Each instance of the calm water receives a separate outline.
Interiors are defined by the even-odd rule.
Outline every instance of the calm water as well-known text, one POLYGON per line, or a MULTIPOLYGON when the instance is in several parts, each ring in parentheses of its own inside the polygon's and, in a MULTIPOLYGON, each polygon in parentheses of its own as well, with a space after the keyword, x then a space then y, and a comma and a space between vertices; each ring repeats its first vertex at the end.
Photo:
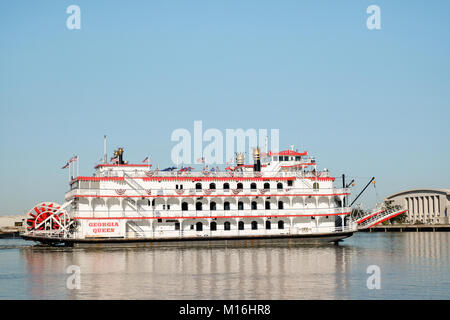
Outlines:
POLYGON ((288 247, 225 249, 72 249, 39 248, 21 240, 0 240, 0 299, 381 299, 450 299, 450 233, 358 233, 337 246, 309 247, 288 247), (66 271, 69 265, 78 265, 81 271, 81 289, 67 289, 66 282, 69 275, 66 271), (366 281, 369 275, 366 268, 371 265, 379 266, 381 273, 381 289, 367 289, 366 281))

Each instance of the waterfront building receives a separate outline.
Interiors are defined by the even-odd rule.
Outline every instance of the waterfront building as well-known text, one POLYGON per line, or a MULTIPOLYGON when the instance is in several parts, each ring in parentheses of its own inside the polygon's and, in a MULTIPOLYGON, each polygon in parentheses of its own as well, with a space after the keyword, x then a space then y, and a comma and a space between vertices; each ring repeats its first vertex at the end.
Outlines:
POLYGON ((428 224, 446 224, 450 223, 449 219, 450 209, 450 189, 443 189, 426 188, 422 189, 414 189, 402 191, 388 196, 385 200, 389 202, 393 205, 399 205, 408 210, 407 215, 407 222, 410 223, 420 222, 428 224))

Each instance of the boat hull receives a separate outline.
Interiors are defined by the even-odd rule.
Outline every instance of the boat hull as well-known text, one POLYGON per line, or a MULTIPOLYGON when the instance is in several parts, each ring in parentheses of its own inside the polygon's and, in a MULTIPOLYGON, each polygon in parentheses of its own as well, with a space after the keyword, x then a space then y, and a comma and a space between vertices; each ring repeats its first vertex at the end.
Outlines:
POLYGON ((285 245, 319 245, 332 243, 336 243, 353 235, 353 232, 336 232, 334 233, 315 234, 293 235, 271 235, 232 237, 197 237, 175 238, 98 238, 72 239, 58 239, 45 237, 22 235, 22 239, 40 242, 42 244, 52 246, 57 246, 62 245, 72 247, 169 247, 249 247, 285 245))

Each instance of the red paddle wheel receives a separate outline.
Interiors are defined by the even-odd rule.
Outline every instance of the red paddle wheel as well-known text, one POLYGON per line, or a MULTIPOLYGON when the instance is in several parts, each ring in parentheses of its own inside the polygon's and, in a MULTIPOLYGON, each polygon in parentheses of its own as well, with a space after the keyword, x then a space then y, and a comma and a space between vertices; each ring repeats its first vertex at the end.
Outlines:
POLYGON ((40 230, 57 230, 61 228, 61 225, 65 226, 69 219, 66 210, 58 210, 62 207, 59 204, 51 202, 45 202, 37 205, 29 211, 27 221, 27 231, 40 230))

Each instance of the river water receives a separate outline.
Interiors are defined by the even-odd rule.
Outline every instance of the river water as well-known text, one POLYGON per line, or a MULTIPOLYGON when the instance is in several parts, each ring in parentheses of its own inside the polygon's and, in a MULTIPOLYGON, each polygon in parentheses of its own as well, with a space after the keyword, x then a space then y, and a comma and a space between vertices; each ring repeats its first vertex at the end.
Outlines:
POLYGON ((50 248, 36 247, 34 243, 16 239, 0 239, 0 299, 284 299, 450 299, 450 232, 409 232, 405 233, 358 233, 338 245, 287 247, 235 248, 154 249, 150 248, 118 248, 112 249, 50 248))

